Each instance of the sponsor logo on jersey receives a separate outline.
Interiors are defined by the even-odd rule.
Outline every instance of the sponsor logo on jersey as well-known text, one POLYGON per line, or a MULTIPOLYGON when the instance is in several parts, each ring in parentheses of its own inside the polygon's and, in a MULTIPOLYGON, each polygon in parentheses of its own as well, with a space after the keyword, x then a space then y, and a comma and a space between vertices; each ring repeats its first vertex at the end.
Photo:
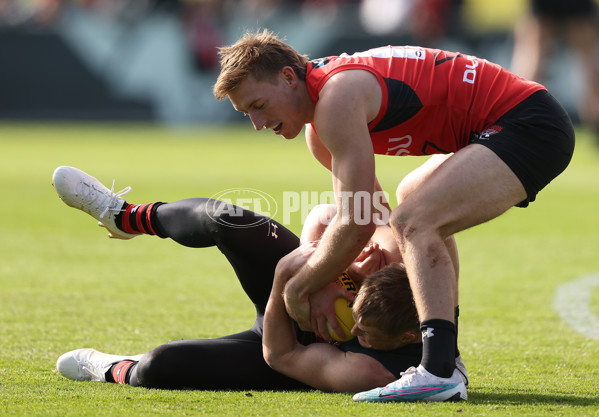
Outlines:
POLYGON ((406 47, 387 46, 376 48, 361 52, 357 52, 351 55, 344 53, 339 56, 344 58, 351 57, 361 57, 384 58, 403 58, 420 60, 424 60, 426 57, 426 50, 422 48, 418 47, 404 46, 406 47))
POLYGON ((311 61, 312 65, 314 69, 319 68, 324 66, 329 62, 329 58, 320 58, 312 60, 311 61))

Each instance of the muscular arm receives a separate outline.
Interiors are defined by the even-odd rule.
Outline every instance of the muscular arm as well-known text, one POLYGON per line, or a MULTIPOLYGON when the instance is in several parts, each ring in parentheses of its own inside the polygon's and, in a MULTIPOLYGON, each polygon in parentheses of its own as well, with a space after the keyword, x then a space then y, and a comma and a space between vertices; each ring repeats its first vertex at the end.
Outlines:
MULTIPOLYGON (((332 77, 322 89, 315 113, 314 123, 318 132, 318 138, 330 155, 330 167, 333 179, 333 186, 336 197, 337 213, 323 235, 317 250, 307 263, 288 283, 285 290, 285 300, 288 311, 303 329, 323 328, 326 318, 322 315, 315 317, 310 316, 308 299, 310 294, 318 290, 334 279, 356 258, 373 233, 376 227, 372 220, 374 210, 372 197, 376 183, 374 154, 368 131, 368 121, 375 117, 380 106, 380 90, 373 75, 364 71, 345 71, 332 77)), ((316 142, 312 142, 318 160, 327 167, 327 154, 316 142)), ((333 316, 329 319, 336 331, 337 323, 333 316)))
MULTIPOLYGON (((323 144, 311 125, 307 125, 305 135, 308 148, 314 157, 326 168, 330 171, 332 170, 332 156, 330 152, 323 144)), ((377 177, 375 175, 375 182, 374 186, 375 192, 383 192, 383 189, 377 177)), ((381 203, 388 211, 390 214, 391 209, 387 199, 381 203)))
POLYGON ((272 368, 292 378, 324 391, 345 392, 357 392, 385 385, 396 378, 379 362, 367 355, 341 351, 334 346, 324 343, 317 343, 304 346, 298 343, 292 321, 287 314, 282 296, 282 292, 286 282, 301 266, 314 250, 316 244, 307 244, 283 258, 277 267, 272 291, 266 310, 264 320, 263 349, 265 360, 272 368))

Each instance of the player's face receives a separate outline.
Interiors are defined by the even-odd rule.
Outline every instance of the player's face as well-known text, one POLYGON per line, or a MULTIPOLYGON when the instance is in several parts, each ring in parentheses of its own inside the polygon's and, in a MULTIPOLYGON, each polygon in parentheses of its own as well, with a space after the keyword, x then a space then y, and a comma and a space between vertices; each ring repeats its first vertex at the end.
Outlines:
POLYGON ((351 331, 351 333, 357 337, 361 347, 379 350, 392 350, 400 347, 404 345, 401 336, 395 337, 391 337, 375 327, 368 326, 357 321, 351 331))
POLYGON ((255 129, 260 130, 264 128, 271 129, 277 134, 289 139, 295 138, 301 131, 309 119, 303 110, 298 88, 298 80, 294 77, 295 73, 291 74, 285 70, 270 79, 258 81, 251 74, 243 81, 229 94, 229 98, 234 108, 250 117, 255 129))

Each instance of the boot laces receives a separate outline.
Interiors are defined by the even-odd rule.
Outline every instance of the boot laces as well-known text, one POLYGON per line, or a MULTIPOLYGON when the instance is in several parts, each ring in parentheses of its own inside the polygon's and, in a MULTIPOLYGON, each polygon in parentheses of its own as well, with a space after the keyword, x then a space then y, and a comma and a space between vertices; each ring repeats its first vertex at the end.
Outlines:
POLYGON ((123 211, 116 208, 118 199, 130 192, 132 188, 128 186, 118 192, 114 193, 115 180, 113 179, 112 187, 109 191, 104 187, 98 188, 93 184, 91 184, 81 181, 78 192, 87 204, 98 209, 105 207, 99 216, 101 219, 110 211, 123 211))
POLYGON ((404 372, 400 372, 400 376, 408 375, 416 373, 416 367, 413 367, 413 366, 409 368, 404 372))

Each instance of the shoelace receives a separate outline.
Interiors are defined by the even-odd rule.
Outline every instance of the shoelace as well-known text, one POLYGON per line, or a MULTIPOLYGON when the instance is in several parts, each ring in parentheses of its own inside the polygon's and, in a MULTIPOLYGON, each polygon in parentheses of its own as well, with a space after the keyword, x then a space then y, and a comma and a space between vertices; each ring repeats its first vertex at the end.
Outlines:
POLYGON ((395 390, 397 386, 396 384, 399 382, 404 375, 408 375, 416 373, 416 367, 411 366, 413 367, 409 367, 406 371, 402 372, 400 372, 400 379, 396 381, 392 382, 388 384, 384 387, 378 389, 378 392, 379 396, 384 395, 385 395, 386 390, 395 390))
POLYGON ((114 178, 113 181, 110 191, 111 191, 111 197, 110 201, 108 205, 101 214, 99 218, 103 218, 106 213, 111 210, 114 211, 121 211, 114 208, 116 203, 117 199, 130 192, 133 189, 129 186, 128 186, 116 193, 114 192, 115 180, 114 178))
POLYGON ((78 185, 82 186, 79 191, 83 198, 88 200, 91 205, 98 200, 96 207, 97 209, 104 205, 105 207, 99 217, 103 218, 108 211, 122 211, 115 208, 117 199, 130 192, 133 189, 129 186, 115 193, 114 191, 115 181, 114 178, 110 192, 109 201, 102 197, 107 197, 107 194, 100 189, 97 189, 93 184, 89 184, 82 182, 78 185), (87 193, 84 192, 87 188, 87 193))
POLYGON ((409 368, 404 372, 400 372, 400 376, 408 375, 411 374, 416 373, 416 367, 413 367, 413 366, 409 368))

